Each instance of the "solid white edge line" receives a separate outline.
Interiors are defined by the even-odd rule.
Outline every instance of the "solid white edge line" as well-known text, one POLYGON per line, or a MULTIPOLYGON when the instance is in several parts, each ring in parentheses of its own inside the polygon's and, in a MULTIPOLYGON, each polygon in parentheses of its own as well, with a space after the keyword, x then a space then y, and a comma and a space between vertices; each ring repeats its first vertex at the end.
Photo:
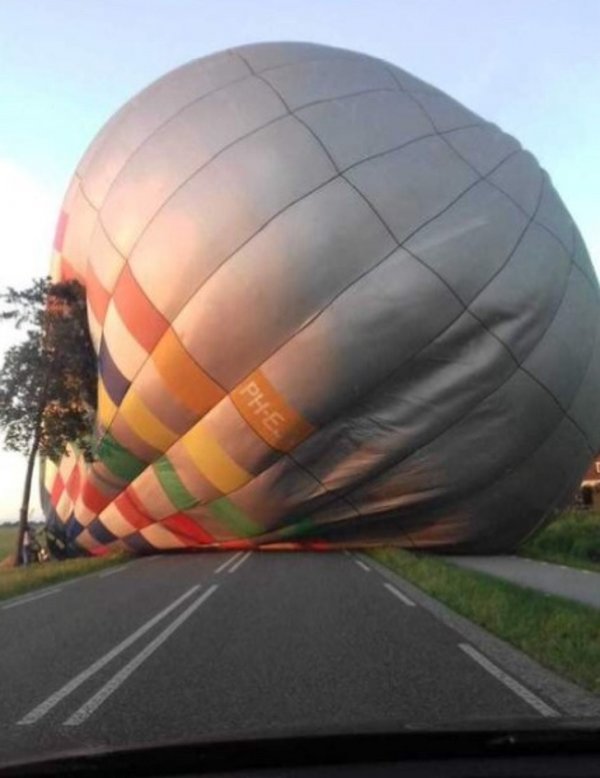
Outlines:
POLYGON ((214 572, 218 574, 224 570, 233 562, 240 557, 243 553, 241 550, 231 557, 224 561, 214 572))
POLYGON ((395 587, 389 583, 384 583, 384 587, 393 594, 401 601, 406 605, 410 607, 415 607, 415 603, 406 596, 395 587))
POLYGON ((355 558, 354 560, 358 566, 366 572, 370 572, 371 570, 362 560, 355 558))
POLYGON ((98 578, 104 578, 117 573, 121 572, 129 566, 126 564, 119 567, 110 568, 99 573, 98 574, 98 578))
POLYGON ((485 670, 508 688, 516 695, 537 711, 543 716, 548 717, 559 717, 561 714, 556 710, 548 705, 536 695, 511 676, 506 673, 476 649, 467 643, 460 643, 459 648, 481 666, 485 670))
POLYGON ((99 708, 129 677, 147 659, 210 597, 219 586, 213 584, 177 617, 155 638, 120 670, 94 695, 62 723, 66 726, 77 726, 81 724, 99 708))
POLYGON ((252 552, 250 551, 249 551, 245 553, 243 557, 236 562, 230 569, 229 567, 228 573, 231 574, 235 572, 250 556, 252 552))
POLYGON ((55 594, 61 591, 63 587, 55 587, 57 588, 47 589, 37 594, 33 593, 29 595, 23 595, 23 597, 17 600, 2 606, 2 610, 6 610, 38 600, 49 595, 55 594))
POLYGON ((148 621, 128 637, 79 674, 20 719, 16 724, 21 725, 30 725, 36 723, 61 701, 110 662, 114 658, 124 651, 184 601, 199 589, 199 585, 195 585, 148 621))

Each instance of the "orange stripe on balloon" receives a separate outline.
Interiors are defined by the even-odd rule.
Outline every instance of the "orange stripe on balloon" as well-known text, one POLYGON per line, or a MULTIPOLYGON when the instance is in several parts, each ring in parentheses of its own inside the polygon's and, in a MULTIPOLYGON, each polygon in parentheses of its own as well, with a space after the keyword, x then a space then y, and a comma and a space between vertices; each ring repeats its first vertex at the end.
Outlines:
POLYGON ((175 398, 201 417, 225 396, 225 392, 199 367, 184 348, 172 329, 168 329, 152 353, 152 359, 161 378, 175 398))
POLYGON ((272 448, 287 453, 314 432, 315 428, 294 410, 258 369, 232 391, 231 399, 245 420, 272 448))

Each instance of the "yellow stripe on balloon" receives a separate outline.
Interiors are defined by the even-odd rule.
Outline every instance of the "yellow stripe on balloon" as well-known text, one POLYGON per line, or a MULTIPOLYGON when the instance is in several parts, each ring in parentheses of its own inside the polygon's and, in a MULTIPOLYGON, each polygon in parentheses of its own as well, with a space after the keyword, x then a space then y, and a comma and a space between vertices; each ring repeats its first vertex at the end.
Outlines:
POLYGON ((199 423, 182 438, 182 443, 198 469, 206 479, 212 483, 220 492, 227 493, 236 490, 251 480, 252 475, 239 466, 225 451, 213 436, 208 433, 199 423))
POLYGON ((146 406, 135 392, 130 389, 121 404, 119 411, 131 429, 142 439, 161 452, 165 452, 177 439, 178 435, 164 425, 146 406))
POLYGON ((110 397, 101 378, 98 380, 98 416, 100 425, 106 429, 112 420, 118 409, 110 397))

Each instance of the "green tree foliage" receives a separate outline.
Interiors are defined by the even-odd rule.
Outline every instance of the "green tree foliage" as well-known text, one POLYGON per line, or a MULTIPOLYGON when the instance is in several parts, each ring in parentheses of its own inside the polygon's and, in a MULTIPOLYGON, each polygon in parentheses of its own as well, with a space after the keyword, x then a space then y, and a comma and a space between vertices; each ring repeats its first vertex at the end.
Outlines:
POLYGON ((0 378, 0 426, 4 431, 4 448, 22 453, 28 458, 20 516, 15 563, 21 562, 23 540, 27 525, 33 468, 38 454, 56 461, 66 452, 69 444, 74 444, 89 460, 92 456, 92 437, 96 403, 97 370, 96 359, 87 324, 85 290, 77 281, 53 283, 48 279, 37 279, 27 289, 17 290, 10 288, 1 296, 4 306, 0 313, 3 319, 12 321, 24 334, 23 339, 6 352, 0 378))

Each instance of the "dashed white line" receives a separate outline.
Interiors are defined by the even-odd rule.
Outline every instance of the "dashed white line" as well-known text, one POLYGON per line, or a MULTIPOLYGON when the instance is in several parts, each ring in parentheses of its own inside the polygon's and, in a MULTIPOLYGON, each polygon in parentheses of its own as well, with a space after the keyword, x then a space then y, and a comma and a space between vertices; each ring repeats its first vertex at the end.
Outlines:
POLYGON ((121 669, 94 695, 64 722, 64 726, 77 726, 81 724, 101 706, 107 698, 115 692, 139 666, 155 652, 216 590, 218 586, 214 584, 198 598, 140 652, 121 669))
POLYGON ((355 558, 354 560, 358 566, 366 572, 370 572, 371 570, 362 560, 355 558))
POLYGON ((525 687, 511 676, 506 673, 493 663, 486 657, 469 644, 461 643, 459 648, 499 681, 502 683, 514 693, 543 716, 548 717, 559 717, 560 713, 548 705, 536 695, 525 687))
POLYGON ((2 606, 2 610, 6 610, 35 601, 53 594, 59 593, 62 589, 61 587, 55 587, 57 588, 47 589, 36 594, 29 595, 25 595, 20 599, 12 601, 7 604, 2 606))
POLYGON ((394 595, 402 602, 406 605, 410 607, 415 607, 415 603, 406 596, 395 587, 389 583, 385 583, 384 587, 394 595))
POLYGON ((250 556, 252 552, 248 550, 242 557, 242 558, 237 561, 233 566, 229 568, 228 573, 231 574, 235 572, 250 556))
POLYGON ((231 557, 226 560, 214 571, 216 575, 224 570, 232 563, 241 556, 242 556, 243 552, 241 551, 231 557))
POLYGON ((62 700, 69 695, 117 656, 125 650, 200 588, 198 584, 190 589, 157 614, 115 647, 79 674, 20 719, 16 724, 23 725, 30 725, 35 723, 44 716, 62 700))
POLYGON ((98 578, 104 578, 115 574, 121 572, 126 569, 129 565, 121 565, 123 566, 111 568, 107 570, 103 571, 98 574, 98 578))

